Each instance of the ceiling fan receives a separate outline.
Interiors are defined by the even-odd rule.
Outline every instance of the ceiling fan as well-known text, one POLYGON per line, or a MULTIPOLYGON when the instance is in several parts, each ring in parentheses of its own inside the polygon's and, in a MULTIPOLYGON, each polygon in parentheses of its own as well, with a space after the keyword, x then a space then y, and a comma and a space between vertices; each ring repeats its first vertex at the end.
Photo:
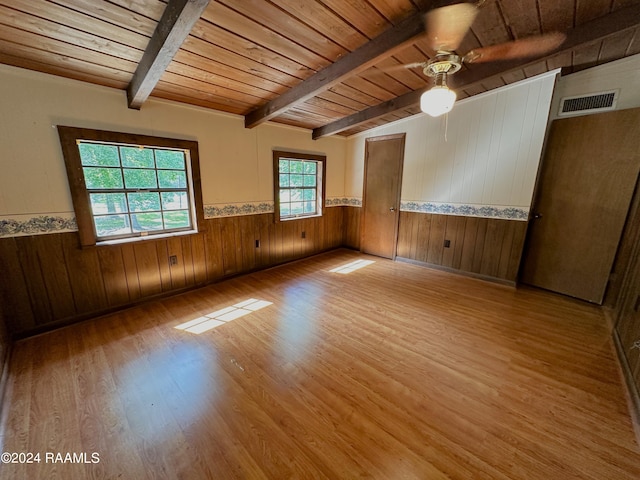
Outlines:
POLYGON ((434 9, 425 14, 425 25, 427 41, 431 49, 436 52, 435 56, 427 61, 403 65, 403 68, 422 68, 424 74, 435 79, 435 85, 423 94, 420 102, 421 110, 434 117, 446 113, 452 109, 456 99, 456 93, 447 87, 447 77, 459 71, 463 64, 473 64, 486 62, 539 56, 556 49, 565 41, 567 35, 557 32, 550 33, 490 46, 474 49, 461 56, 455 52, 476 18, 483 0, 476 4, 460 3, 434 9))

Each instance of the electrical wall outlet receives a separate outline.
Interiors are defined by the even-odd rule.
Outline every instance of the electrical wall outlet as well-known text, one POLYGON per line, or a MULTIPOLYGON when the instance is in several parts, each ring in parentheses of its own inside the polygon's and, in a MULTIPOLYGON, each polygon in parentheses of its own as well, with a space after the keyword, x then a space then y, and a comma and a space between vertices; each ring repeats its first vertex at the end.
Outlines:
POLYGON ((307 232, 303 231, 301 233, 301 238, 304 239, 306 238, 306 233, 307 232))
POLYGON ((450 248, 450 244, 451 244, 450 240, 446 239, 448 240, 444 240, 444 248, 450 248))
POLYGON ((176 255, 173 255, 169 256, 169 263, 171 266, 176 265, 178 264, 178 260, 176 255))

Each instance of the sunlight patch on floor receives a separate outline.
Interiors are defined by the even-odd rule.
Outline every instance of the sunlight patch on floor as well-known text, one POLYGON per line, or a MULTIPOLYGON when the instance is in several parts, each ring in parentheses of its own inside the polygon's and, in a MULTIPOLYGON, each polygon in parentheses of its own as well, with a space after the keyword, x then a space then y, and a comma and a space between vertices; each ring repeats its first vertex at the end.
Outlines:
POLYGON ((330 272, 336 273, 347 274, 359 269, 367 266, 376 262, 372 260, 368 260, 360 259, 330 270, 330 272))
POLYGON ((222 309, 212 312, 203 316, 178 325, 174 328, 196 334, 200 334, 210 330, 231 321, 273 304, 271 302, 250 298, 250 299, 222 309))

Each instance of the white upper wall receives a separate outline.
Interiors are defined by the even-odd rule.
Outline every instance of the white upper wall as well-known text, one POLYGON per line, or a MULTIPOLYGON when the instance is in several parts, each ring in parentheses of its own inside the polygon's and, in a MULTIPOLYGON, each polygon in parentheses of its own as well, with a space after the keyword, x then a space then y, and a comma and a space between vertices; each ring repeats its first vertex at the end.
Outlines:
POLYGON ((150 99, 139 111, 127 109, 126 92, 8 66, 0 65, 0 160, 2 167, 0 178, 0 216, 35 215, 72 212, 73 208, 56 125, 62 125, 198 140, 204 204, 273 202, 272 149, 290 149, 298 151, 325 154, 327 158, 327 198, 344 197, 344 183, 346 139, 338 136, 312 141, 311 131, 274 124, 266 124, 253 129, 244 129, 243 117, 167 101, 150 99))
MULTIPOLYGON (((331 137, 313 141, 309 131, 268 123, 252 130, 244 129, 242 117, 171 102, 151 99, 139 111, 127 109, 125 92, 8 66, 0 65, 0 160, 2 167, 0 178, 0 216, 31 216, 54 213, 72 213, 72 205, 58 136, 54 126, 58 124, 191 139, 199 142, 203 183, 203 200, 206 205, 273 201, 271 150, 288 148, 304 152, 327 154, 327 197, 362 197, 365 138, 407 132, 402 201, 529 207, 540 156, 555 77, 554 73, 540 76, 458 102, 450 114, 446 142, 443 119, 419 115, 374 129, 349 138, 331 137)), ((558 79, 551 106, 552 119, 562 97, 620 89, 617 109, 640 107, 640 54, 558 79)))
POLYGON ((550 103, 557 70, 483 94, 459 101, 450 113, 447 126, 445 117, 433 118, 425 114, 418 115, 355 135, 349 138, 345 179, 347 196, 362 197, 365 143, 366 138, 406 132, 405 155, 401 198, 403 202, 424 202, 529 208, 543 144, 550 103))
POLYGON ((551 119, 557 119, 561 100, 566 97, 595 94, 618 89, 619 93, 615 110, 619 110, 640 107, 640 58, 640 54, 632 56, 565 76, 559 78, 554 94, 551 109, 551 119))

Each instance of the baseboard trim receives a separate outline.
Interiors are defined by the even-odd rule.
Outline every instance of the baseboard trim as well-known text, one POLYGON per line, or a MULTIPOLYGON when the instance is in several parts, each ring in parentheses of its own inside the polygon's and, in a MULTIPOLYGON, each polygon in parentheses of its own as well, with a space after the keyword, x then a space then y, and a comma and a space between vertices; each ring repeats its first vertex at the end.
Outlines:
POLYGON ((500 284, 516 288, 517 282, 487 275, 461 270, 417 260, 397 256, 394 260, 401 262, 408 263, 451 273, 458 274, 464 276, 500 284))
POLYGON ((626 388, 625 389, 633 427, 638 445, 640 445, 640 393, 635 383, 634 377, 624 353, 624 349, 621 342, 617 331, 613 328, 612 336, 618 360, 618 362, 626 388))

